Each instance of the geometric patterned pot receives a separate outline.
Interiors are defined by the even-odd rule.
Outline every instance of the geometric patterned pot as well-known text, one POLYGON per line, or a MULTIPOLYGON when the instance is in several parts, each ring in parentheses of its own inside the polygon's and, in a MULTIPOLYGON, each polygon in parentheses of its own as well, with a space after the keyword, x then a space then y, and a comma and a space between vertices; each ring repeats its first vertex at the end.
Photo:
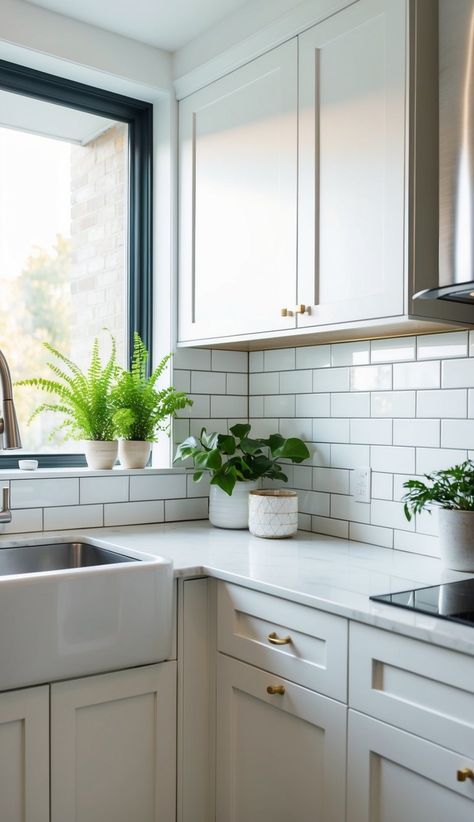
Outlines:
POLYGON ((249 497, 249 530, 254 536, 271 539, 277 539, 291 536, 297 531, 298 523, 298 497, 296 492, 284 489, 266 490, 251 491, 249 497))

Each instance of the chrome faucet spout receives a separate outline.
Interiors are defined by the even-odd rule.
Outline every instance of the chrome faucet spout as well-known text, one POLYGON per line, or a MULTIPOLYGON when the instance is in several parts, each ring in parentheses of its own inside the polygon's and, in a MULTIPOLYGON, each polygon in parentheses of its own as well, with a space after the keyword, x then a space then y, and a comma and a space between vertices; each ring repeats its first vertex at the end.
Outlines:
POLYGON ((20 433, 14 404, 12 382, 9 367, 4 354, 0 350, 0 383, 2 392, 3 408, 3 417, 0 417, 0 433, 3 437, 3 449, 14 450, 22 448, 20 433))

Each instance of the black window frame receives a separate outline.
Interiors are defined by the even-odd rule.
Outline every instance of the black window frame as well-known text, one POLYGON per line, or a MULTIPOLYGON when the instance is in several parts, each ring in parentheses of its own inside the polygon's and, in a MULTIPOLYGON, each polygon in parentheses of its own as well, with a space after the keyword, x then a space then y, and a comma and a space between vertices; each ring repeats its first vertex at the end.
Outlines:
MULTIPOLYGON (((128 124, 129 175, 128 202, 128 351, 132 351, 133 333, 138 330, 151 355, 152 347, 153 281, 152 272, 153 242, 152 233, 153 209, 153 104, 16 64, 0 60, 0 89, 63 106, 102 116, 128 124)), ((63 467, 86 467, 84 454, 25 454, 21 457, 38 459, 40 468, 63 467)), ((0 451, 0 470, 18 468, 18 452, 0 451)))

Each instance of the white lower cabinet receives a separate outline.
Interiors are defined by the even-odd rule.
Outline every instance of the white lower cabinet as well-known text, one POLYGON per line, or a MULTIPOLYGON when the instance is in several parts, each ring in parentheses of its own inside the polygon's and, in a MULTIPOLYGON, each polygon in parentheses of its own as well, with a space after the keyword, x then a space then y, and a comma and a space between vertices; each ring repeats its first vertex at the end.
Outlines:
POLYGON ((5 822, 49 822, 49 686, 43 686, 9 692, 0 694, 0 821, 5 822))
POLYGON ((176 662, 167 662, 155 665, 55 684, 51 688, 51 822, 170 822, 175 819, 176 717, 176 662))
POLYGON ((336 701, 249 665, 218 654, 217 714, 217 822, 330 822, 342 822, 345 816, 346 706, 336 701), (269 693, 268 688, 275 688, 283 692, 269 693))
POLYGON ((470 778, 462 782, 457 781, 457 771, 474 767, 474 757, 469 760, 464 756, 382 722, 350 710, 348 729, 348 767, 347 822, 471 822, 474 818, 474 783, 470 778))

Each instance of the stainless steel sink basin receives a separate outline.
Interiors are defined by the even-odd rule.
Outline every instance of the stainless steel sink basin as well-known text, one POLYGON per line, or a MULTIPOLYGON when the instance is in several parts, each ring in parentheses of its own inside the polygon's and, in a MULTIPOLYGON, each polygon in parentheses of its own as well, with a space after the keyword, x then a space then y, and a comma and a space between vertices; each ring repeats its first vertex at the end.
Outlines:
POLYGON ((71 542, 69 543, 56 543, 40 545, 29 545, 0 549, 0 576, 33 573, 107 565, 111 564, 133 562, 133 558, 108 549, 81 542, 71 542))
POLYGON ((143 554, 104 540, 73 535, 67 542, 59 536, 0 541, 0 691, 156 662, 167 658, 170 653, 172 630, 173 570, 171 561, 160 556, 143 554))

